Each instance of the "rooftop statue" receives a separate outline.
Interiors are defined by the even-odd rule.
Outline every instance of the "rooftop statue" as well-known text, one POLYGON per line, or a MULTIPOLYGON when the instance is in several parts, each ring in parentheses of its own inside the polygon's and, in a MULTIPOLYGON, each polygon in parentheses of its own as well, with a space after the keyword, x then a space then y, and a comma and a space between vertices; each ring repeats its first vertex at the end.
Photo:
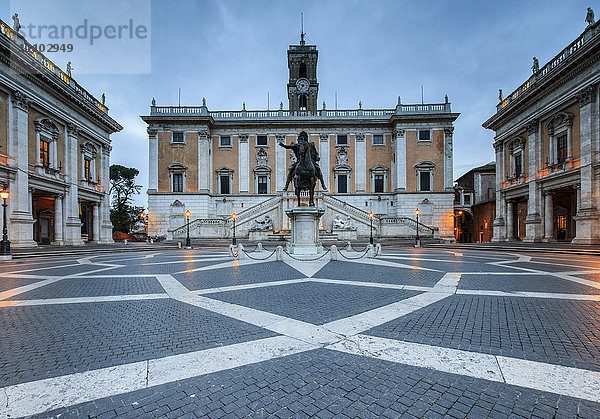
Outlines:
POLYGON ((586 21, 588 24, 589 25, 587 26, 592 25, 595 23, 595 19, 593 10, 589 7, 587 9, 586 21))
POLYGON ((287 149, 291 149, 296 157, 297 162, 290 167, 284 189, 286 191, 290 183, 293 179, 295 193, 298 200, 298 206, 300 206, 300 192, 303 190, 309 190, 309 206, 315 206, 314 199, 314 190, 318 179, 325 191, 327 189, 318 163, 319 159, 319 155, 313 142, 309 142, 307 133, 303 131, 299 134, 298 142, 287 145, 282 141, 278 144, 287 149))
POLYGON ((19 32, 22 26, 21 25, 17 13, 14 13, 14 15, 12 17, 14 24, 13 22, 13 27, 14 31, 19 32))

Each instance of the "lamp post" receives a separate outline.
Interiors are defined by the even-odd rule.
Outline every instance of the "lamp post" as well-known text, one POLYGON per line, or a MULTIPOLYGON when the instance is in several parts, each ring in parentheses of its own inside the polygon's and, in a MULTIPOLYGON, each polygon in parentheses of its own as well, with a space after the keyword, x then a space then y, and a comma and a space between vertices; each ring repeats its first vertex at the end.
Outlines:
POLYGON ((147 243, 148 241, 148 221, 147 216, 144 212, 140 212, 139 217, 143 220, 144 224, 145 232, 145 239, 147 243))
POLYGON ((235 247, 236 243, 236 229, 235 231, 236 226, 235 221, 237 217, 237 215, 234 211, 234 213, 232 213, 231 217, 233 221, 233 230, 232 243, 235 247))
POLYGON ((186 215, 187 223, 187 229, 186 244, 186 248, 190 249, 191 247, 190 235, 189 224, 189 218, 191 214, 192 213, 188 210, 186 210, 185 215, 186 215))
POLYGON ((416 220, 416 246, 419 246, 420 237, 419 236, 419 218, 420 210, 418 209, 415 210, 416 220))
POLYGON ((461 231, 460 226, 461 225, 460 221, 462 217, 463 211, 461 210, 462 211, 458 211, 458 218, 456 221, 456 226, 457 224, 456 231, 456 242, 458 243, 461 235, 461 231))
POLYGON ((373 220, 374 214, 375 213, 371 212, 367 215, 369 215, 370 221, 370 242, 371 246, 374 242, 373 237, 373 220))
POLYGON ((0 192, 0 197, 4 200, 2 205, 3 209, 3 222, 2 239, 0 242, 0 256, 5 260, 9 260, 13 258, 10 252, 10 241, 8 240, 7 229, 7 217, 6 219, 7 204, 6 202, 10 195, 8 191, 4 190, 0 192))

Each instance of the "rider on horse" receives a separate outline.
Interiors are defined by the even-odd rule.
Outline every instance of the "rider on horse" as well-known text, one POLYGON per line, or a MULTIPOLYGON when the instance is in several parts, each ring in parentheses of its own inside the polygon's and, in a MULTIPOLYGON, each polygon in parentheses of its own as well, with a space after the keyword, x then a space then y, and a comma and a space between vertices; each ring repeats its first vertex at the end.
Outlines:
MULTIPOLYGON (((302 131, 299 135, 298 142, 307 142, 310 147, 310 151, 311 159, 316 171, 316 177, 320 180, 323 190, 327 190, 320 168, 317 162, 320 160, 319 155, 313 142, 308 142, 308 136, 306 132, 302 131)), ((300 160, 299 151, 299 143, 293 143, 289 145, 280 142, 279 145, 287 149, 292 149, 296 157, 296 162, 289 169, 285 186, 283 191, 287 191, 289 185, 294 175, 296 166, 297 166, 300 160)))

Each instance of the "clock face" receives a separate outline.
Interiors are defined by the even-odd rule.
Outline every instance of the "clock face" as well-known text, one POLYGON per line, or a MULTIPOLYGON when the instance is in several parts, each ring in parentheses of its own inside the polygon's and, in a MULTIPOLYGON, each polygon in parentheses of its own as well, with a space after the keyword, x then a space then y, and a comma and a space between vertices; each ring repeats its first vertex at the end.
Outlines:
POLYGON ((305 93, 308 91, 310 84, 309 80, 305 78, 301 78, 297 80, 296 85, 296 87, 300 93, 305 93))

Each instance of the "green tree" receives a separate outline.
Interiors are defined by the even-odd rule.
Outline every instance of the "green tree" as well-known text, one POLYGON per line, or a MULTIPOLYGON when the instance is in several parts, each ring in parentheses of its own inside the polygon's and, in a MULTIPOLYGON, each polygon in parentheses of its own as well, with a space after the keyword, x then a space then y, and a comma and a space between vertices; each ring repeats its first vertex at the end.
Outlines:
POLYGON ((121 165, 110 165, 110 194, 112 198, 112 206, 110 212, 110 216, 113 227, 113 231, 118 231, 126 233, 130 233, 132 229, 139 220, 139 213, 144 209, 141 207, 132 206, 132 200, 134 196, 139 194, 142 186, 135 183, 135 177, 139 174, 139 170, 133 167, 129 168, 121 165))

